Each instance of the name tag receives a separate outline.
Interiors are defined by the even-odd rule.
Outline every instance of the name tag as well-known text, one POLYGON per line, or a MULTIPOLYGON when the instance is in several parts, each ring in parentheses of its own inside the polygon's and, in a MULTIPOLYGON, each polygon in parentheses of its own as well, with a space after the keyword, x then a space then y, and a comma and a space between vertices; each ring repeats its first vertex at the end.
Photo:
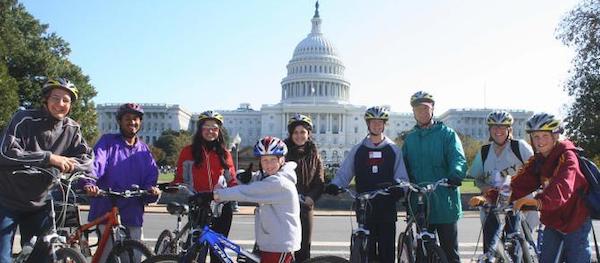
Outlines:
POLYGON ((377 159, 382 158, 382 152, 380 151, 370 151, 369 154, 369 158, 372 159, 377 159))
POLYGON ((378 167, 379 166, 375 165, 373 166, 372 167, 372 172, 373 174, 378 173, 378 167))

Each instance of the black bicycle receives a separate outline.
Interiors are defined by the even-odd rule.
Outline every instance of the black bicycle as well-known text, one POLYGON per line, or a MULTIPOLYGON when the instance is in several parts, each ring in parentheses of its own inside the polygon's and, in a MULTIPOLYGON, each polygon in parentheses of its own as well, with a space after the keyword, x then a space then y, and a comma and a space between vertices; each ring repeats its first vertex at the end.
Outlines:
MULTIPOLYGON (((36 257, 43 257, 51 259, 51 262, 59 262, 82 263, 87 262, 85 258, 79 250, 80 249, 70 247, 66 241, 66 237, 58 232, 58 228, 64 226, 64 217, 56 218, 56 207, 60 209, 59 214, 64 216, 68 206, 64 203, 55 201, 55 195, 49 194, 48 202, 49 206, 49 221, 51 224, 43 236, 37 238, 32 247, 25 246, 17 257, 13 262, 36 262, 40 259, 36 257)), ((23 171, 29 175, 36 176, 47 176, 51 178, 52 182, 48 189, 57 189, 60 194, 64 197, 64 201, 68 202, 68 195, 72 191, 71 186, 73 181, 86 176, 82 172, 77 172, 70 174, 63 174, 54 169, 32 168, 28 168, 23 171)))
POLYGON ((402 263, 429 262, 444 263, 448 262, 446 255, 438 243, 436 235, 428 230, 428 217, 429 211, 426 206, 426 200, 429 194, 434 192, 438 186, 451 187, 458 186, 449 184, 447 179, 444 178, 434 183, 428 184, 423 186, 407 182, 401 182, 399 185, 410 190, 407 197, 407 215, 406 219, 407 225, 404 231, 399 234, 397 246, 397 261, 402 263), (414 208, 411 201, 416 194, 416 208, 414 208))
POLYGON ((378 196, 383 196, 390 195, 390 189, 395 188, 402 187, 402 185, 393 185, 381 189, 359 193, 353 191, 347 188, 341 188, 340 192, 346 192, 355 200, 353 205, 356 213, 357 228, 352 229, 350 249, 350 262, 363 263, 370 262, 373 260, 369 258, 369 238, 370 232, 366 225, 366 220, 370 201, 378 196))

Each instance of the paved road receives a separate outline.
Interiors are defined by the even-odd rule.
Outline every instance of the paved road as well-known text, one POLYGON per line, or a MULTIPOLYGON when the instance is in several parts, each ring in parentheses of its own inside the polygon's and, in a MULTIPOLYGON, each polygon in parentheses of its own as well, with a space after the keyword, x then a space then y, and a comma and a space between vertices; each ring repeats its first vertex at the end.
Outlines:
MULTIPOLYGON (((316 216, 313 237, 313 242, 312 253, 314 256, 321 255, 335 255, 345 257, 349 257, 349 239, 352 227, 357 226, 352 215, 328 215, 326 216, 316 216)), ((481 253, 481 242, 477 248, 478 253, 475 253, 480 229, 480 225, 478 213, 471 212, 467 212, 464 218, 459 221, 459 248, 461 257, 463 262, 471 262, 470 259, 475 258, 481 253)), ((236 214, 233 219, 233 223, 230 235, 230 239, 248 249, 250 249, 254 243, 254 216, 247 214, 236 214)), ((162 230, 167 229, 174 229, 176 222, 176 218, 172 215, 161 213, 152 213, 145 216, 144 231, 144 241, 152 248, 156 239, 162 230)), ((396 225, 399 232, 406 225, 401 217, 396 225)), ((600 223, 596 221, 594 224, 596 229, 600 229, 600 223)), ((87 212, 82 214, 83 219, 87 217, 87 212)))

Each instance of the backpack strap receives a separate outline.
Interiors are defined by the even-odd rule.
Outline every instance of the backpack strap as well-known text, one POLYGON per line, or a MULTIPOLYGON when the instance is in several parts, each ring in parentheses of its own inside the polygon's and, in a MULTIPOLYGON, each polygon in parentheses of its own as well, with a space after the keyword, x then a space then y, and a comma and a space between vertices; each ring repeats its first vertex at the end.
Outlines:
POLYGON ((510 142, 510 146, 513 152, 520 161, 523 165, 524 163, 524 161, 521 155, 520 150, 519 141, 517 140, 512 140, 511 138, 510 142))
POLYGON ((481 147, 481 152, 482 164, 482 168, 484 165, 490 150, 491 146, 491 144, 486 144, 481 147))

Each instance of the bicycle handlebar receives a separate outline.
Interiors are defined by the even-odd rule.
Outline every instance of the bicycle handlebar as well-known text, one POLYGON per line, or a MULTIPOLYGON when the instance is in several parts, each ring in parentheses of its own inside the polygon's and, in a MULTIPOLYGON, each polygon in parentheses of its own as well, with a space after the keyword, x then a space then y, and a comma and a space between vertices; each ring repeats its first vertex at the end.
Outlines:
POLYGON ((132 190, 118 191, 114 191, 110 189, 107 190, 99 189, 98 194, 98 196, 109 197, 119 197, 126 198, 139 197, 150 194, 149 190, 138 189, 140 188, 138 186, 137 189, 132 190))

